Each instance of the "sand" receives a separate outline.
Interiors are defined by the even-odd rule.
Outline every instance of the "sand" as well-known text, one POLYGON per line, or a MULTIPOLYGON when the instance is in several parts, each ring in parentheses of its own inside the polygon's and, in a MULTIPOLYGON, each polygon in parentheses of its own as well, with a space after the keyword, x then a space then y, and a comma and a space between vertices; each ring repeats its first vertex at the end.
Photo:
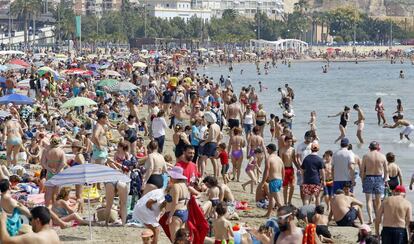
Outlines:
MULTIPOLYGON (((56 229, 62 241, 66 243, 100 243, 104 242, 109 243, 140 243, 141 241, 140 235, 143 229, 134 227, 114 227, 94 226, 92 227, 93 237, 92 241, 89 241, 89 226, 77 226, 77 227, 66 229, 56 229)), ((237 201, 247 201, 252 210, 246 211, 238 211, 241 220, 236 221, 231 221, 232 224, 243 223, 251 227, 258 227, 267 220, 263 217, 267 211, 255 207, 254 194, 250 194, 250 186, 247 186, 245 191, 241 188, 241 183, 235 182, 230 182, 229 186, 233 193, 237 201)), ((336 243, 355 243, 357 239, 358 228, 330 226, 329 228, 336 243)), ((172 130, 167 130, 166 142, 164 150, 165 154, 173 154, 172 130)), ((301 202, 297 191, 296 191, 293 198, 293 205, 299 207, 301 206, 301 202)), ((170 243, 162 230, 159 243, 170 243)), ((212 166, 209 160, 207 167, 207 173, 212 175, 212 166)), ((243 171, 242 173, 241 182, 246 181, 247 177, 243 171)), ((146 115, 142 110, 142 118, 146 115)), ((85 205, 85 217, 87 214, 85 205)), ((92 213, 94 212, 92 208, 92 213)))

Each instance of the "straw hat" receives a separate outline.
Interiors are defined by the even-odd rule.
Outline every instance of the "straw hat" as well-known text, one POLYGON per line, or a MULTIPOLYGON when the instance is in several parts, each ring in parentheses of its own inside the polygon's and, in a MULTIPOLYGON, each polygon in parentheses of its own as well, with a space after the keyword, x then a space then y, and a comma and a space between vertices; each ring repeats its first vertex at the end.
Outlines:
POLYGON ((78 140, 74 140, 72 143, 72 147, 75 147, 80 149, 84 149, 82 142, 78 140))
POLYGON ((51 146, 56 147, 61 143, 61 140, 59 136, 55 135, 50 139, 50 142, 51 146))

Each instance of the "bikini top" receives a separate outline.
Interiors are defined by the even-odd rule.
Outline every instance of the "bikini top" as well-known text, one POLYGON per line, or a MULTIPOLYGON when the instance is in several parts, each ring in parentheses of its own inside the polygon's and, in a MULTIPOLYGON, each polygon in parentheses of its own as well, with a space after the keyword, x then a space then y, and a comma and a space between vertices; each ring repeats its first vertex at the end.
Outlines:
MULTIPOLYGON (((166 194, 165 197, 165 201, 169 203, 172 202, 173 199, 171 195, 170 194, 166 194)), ((179 198, 178 201, 183 201, 184 199, 185 203, 183 204, 187 204, 187 202, 189 199, 190 198, 183 197, 181 198, 179 198)))

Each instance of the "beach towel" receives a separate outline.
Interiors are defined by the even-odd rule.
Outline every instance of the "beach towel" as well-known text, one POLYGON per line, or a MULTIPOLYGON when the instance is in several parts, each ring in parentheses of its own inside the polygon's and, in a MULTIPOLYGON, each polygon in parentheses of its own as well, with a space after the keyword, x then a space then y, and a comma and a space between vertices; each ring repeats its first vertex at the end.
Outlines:
POLYGON ((308 224, 305 229, 303 237, 302 244, 314 244, 316 243, 315 239, 316 235, 316 225, 314 224, 308 224))

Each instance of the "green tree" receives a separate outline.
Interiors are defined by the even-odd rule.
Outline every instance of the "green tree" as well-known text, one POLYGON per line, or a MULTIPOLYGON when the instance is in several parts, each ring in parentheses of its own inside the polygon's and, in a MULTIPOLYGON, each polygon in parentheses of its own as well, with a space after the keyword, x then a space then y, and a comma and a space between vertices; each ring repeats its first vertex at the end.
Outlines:
POLYGON ((40 13, 42 4, 42 0, 15 0, 15 1, 11 3, 11 13, 18 16, 19 18, 23 18, 24 24, 24 42, 27 47, 28 39, 28 24, 30 16, 40 13))
POLYGON ((229 21, 236 19, 238 16, 237 12, 235 11, 237 10, 231 9, 225 9, 222 14, 222 18, 225 20, 231 20, 229 21))

